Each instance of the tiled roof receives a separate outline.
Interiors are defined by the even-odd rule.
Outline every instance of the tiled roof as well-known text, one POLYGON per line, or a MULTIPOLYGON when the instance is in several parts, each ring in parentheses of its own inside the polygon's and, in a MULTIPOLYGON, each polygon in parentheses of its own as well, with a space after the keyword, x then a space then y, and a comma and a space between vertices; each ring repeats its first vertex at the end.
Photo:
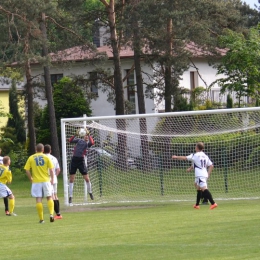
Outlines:
MULTIPOLYGON (((102 54, 106 54, 109 60, 113 58, 113 52, 111 47, 105 45, 97 48, 97 52, 96 52, 88 46, 84 45, 82 46, 78 46, 66 49, 62 51, 58 51, 57 53, 51 53, 50 55, 53 62, 81 62, 79 61, 98 59, 100 58, 102 54)), ((198 46, 194 43, 187 43, 183 50, 189 51, 193 57, 206 57, 216 55, 198 46)), ((129 47, 122 47, 120 51, 120 58, 122 59, 129 58, 133 58, 135 52, 129 47)), ((216 49, 217 53, 221 56, 225 55, 226 50, 222 49, 216 49)), ((31 60, 31 64, 38 64, 38 62, 34 60, 31 60)), ((17 65, 17 63, 12 63, 13 66, 17 65)))
MULTIPOLYGON (((106 46, 98 47, 97 49, 97 53, 90 48, 86 46, 77 46, 64 50, 65 51, 60 51, 55 54, 54 53, 50 54, 52 58, 52 61, 80 61, 94 59, 98 59, 99 55, 106 54, 109 59, 113 58, 113 52, 111 48, 112 47, 106 46)), ((122 48, 120 51, 120 58, 124 58, 133 57, 134 53, 129 47, 125 47, 127 48, 122 48)))
MULTIPOLYGON (((77 46, 64 50, 65 51, 60 51, 56 54, 51 53, 52 59, 52 61, 80 61, 93 59, 98 58, 99 54, 105 53, 109 59, 113 59, 113 52, 110 46, 102 46, 97 48, 97 54, 90 48, 86 46, 77 46)), ((191 53, 193 57, 198 57, 213 56, 213 53, 202 48, 198 46, 194 43, 188 43, 184 48, 185 50, 190 52, 191 53)), ((120 57, 121 59, 128 58, 133 58, 134 54, 134 51, 129 47, 123 47, 120 51, 120 57)), ((225 50, 221 49, 216 49, 217 53, 221 56, 225 54, 226 52, 225 50)))

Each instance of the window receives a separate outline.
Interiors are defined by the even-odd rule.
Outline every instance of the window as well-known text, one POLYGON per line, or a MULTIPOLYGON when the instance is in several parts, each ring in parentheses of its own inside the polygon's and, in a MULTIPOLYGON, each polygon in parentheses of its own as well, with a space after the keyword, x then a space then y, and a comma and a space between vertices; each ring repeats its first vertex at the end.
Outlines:
POLYGON ((62 77, 63 79, 63 74, 51 74, 51 85, 54 86, 54 84, 58 82, 62 77))
POLYGON ((198 72, 196 71, 191 71, 190 74, 190 86, 191 90, 196 89, 194 88, 198 87, 198 72))
POLYGON ((89 72, 90 86, 91 93, 97 96, 98 98, 98 86, 97 73, 95 72, 89 72))
POLYGON ((93 42, 96 47, 100 47, 100 26, 99 21, 95 21, 94 27, 93 30, 93 35, 94 33, 93 38, 93 42))
MULTIPOLYGON (((135 83, 134 72, 133 70, 127 78, 127 97, 128 101, 130 101, 133 105, 134 107, 130 113, 132 114, 136 114, 136 108, 135 110, 136 105, 135 94, 136 90, 135 92, 135 83)), ((128 74, 130 70, 126 70, 126 74, 128 74)))

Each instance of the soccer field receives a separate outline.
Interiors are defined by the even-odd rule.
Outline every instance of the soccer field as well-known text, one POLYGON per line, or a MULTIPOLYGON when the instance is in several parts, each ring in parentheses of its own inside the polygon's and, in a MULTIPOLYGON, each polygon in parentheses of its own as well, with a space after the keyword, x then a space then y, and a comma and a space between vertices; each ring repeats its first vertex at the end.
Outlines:
POLYGON ((4 215, 3 204, 0 204, 1 232, 1 246, 0 251, 1 259, 24 259, 28 260, 53 259, 79 259, 104 260, 163 259, 222 259, 259 259, 260 251, 260 231, 260 200, 218 201, 219 207, 213 210, 209 210, 209 206, 201 206, 200 210, 192 209, 192 202, 178 202, 166 204, 161 203, 151 204, 140 204, 124 206, 95 205, 67 207, 63 207, 63 198, 61 200, 63 220, 57 220, 53 223, 49 222, 46 200, 44 200, 45 224, 39 224, 35 206, 35 200, 31 198, 19 198, 17 195, 16 208, 17 217, 8 217, 4 215))

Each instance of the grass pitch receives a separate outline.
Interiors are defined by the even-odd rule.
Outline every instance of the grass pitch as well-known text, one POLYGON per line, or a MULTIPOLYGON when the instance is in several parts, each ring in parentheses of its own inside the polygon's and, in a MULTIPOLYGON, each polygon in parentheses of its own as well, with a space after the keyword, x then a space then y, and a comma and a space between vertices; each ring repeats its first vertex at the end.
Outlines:
POLYGON ((149 259, 190 259, 194 260, 198 259, 229 259, 259 259, 260 253, 260 222, 259 218, 260 212, 260 200, 226 201, 217 201, 219 207, 213 210, 209 210, 209 206, 201 206, 200 210, 192 209, 192 203, 183 202, 164 204, 145 204, 121 206, 110 206, 106 205, 78 207, 64 207, 62 197, 60 200, 63 219, 50 223, 45 198, 44 202, 45 224, 39 224, 35 206, 35 199, 29 197, 25 198, 19 198, 19 191, 16 189, 16 209, 17 217, 5 217, 3 204, 0 203, 1 237, 1 244, 0 251, 1 259, 37 260, 62 259, 120 260, 149 259))

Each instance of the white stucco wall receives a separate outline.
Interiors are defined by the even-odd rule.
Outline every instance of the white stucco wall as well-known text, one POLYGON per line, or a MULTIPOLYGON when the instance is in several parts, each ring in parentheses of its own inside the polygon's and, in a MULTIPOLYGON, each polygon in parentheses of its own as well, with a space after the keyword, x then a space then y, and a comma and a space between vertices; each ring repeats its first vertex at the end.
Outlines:
MULTIPOLYGON (((204 82, 205 81, 208 87, 211 83, 212 83, 218 78, 220 78, 221 77, 216 75, 217 71, 213 66, 209 66, 208 62, 204 59, 193 59, 193 61, 198 69, 200 74, 201 74, 202 78, 198 77, 198 86, 200 86, 206 88, 206 86, 204 82)), ((183 73, 183 78, 180 82, 180 86, 189 89, 191 89, 190 82, 190 72, 194 71, 195 73, 196 71, 196 69, 191 65, 187 71, 183 73)), ((214 88, 219 88, 218 85, 215 85, 214 88)))
MULTIPOLYGON (((104 116, 115 115, 114 105, 107 101, 107 94, 103 92, 99 89, 98 93, 98 97, 96 100, 92 100, 91 102, 92 116, 104 116)), ((89 72, 93 71, 94 68, 85 64, 82 62, 80 63, 76 63, 66 67, 67 66, 62 67, 54 66, 50 68, 51 74, 63 74, 63 76, 82 75, 86 75, 87 78, 89 72)), ((155 105, 153 100, 145 98, 146 113, 154 113, 155 105)), ((40 82, 42 78, 43 69, 39 66, 32 66, 32 73, 34 77, 37 75, 40 82)), ((133 60, 122 60, 122 75, 125 76, 125 70, 131 69, 133 60)), ((42 99, 35 98, 36 101, 42 105, 46 105, 46 99, 40 100, 42 99)), ((108 61, 104 69, 113 68, 112 61, 108 61)), ((138 114, 138 110, 137 93, 136 95, 136 110, 138 114)), ((147 67, 143 69, 145 72, 149 72, 147 67)), ((125 98, 127 98, 127 93, 125 89, 125 98)), ((147 78, 144 74, 144 80, 147 81, 147 78)), ((126 83, 123 84, 126 85, 126 83)))
MULTIPOLYGON (((67 66, 55 65, 51 67, 51 74, 63 74, 64 76, 81 75, 86 75, 88 78, 88 73, 94 70, 93 65, 88 65, 83 62, 78 62, 67 66)), ((98 91, 98 98, 91 101, 92 116, 104 116, 115 115, 114 105, 107 101, 107 93, 102 92, 100 88, 98 91)), ((211 66, 209 66, 207 61, 202 59, 194 59, 193 61, 198 69, 201 76, 202 76, 203 80, 198 76, 198 86, 206 87, 204 80, 208 86, 217 79, 216 70, 211 66)), ((145 98, 146 113, 156 113, 164 110, 164 104, 163 100, 159 105, 154 99, 145 98)), ((183 75, 180 81, 180 86, 191 90, 190 75, 190 71, 197 71, 192 65, 183 75)), ((121 59, 122 71, 123 78, 127 73, 124 71, 131 69, 133 62, 132 58, 127 59, 121 59)), ((143 77, 144 82, 149 82, 150 80, 147 75, 152 75, 152 69, 144 64, 142 68, 143 72, 144 72, 143 77)), ((41 76, 44 70, 38 66, 32 66, 32 70, 33 76, 39 75, 39 80, 43 80, 41 76)), ((219 88, 216 84, 212 89, 217 90, 214 95, 215 101, 219 100, 219 88)), ((106 62, 104 69, 113 68, 113 64, 111 60, 106 62)), ((138 109, 137 92, 135 99, 136 105, 136 113, 138 113, 138 109)), ((46 104, 46 100, 42 100, 38 99, 39 104, 46 104)), ((125 89, 125 99, 127 99, 127 92, 125 89)), ((225 101, 225 97, 222 97, 222 101, 225 101)), ((145 84, 144 86, 144 92, 145 90, 145 84)), ((126 85, 126 82, 123 84, 126 85)))

